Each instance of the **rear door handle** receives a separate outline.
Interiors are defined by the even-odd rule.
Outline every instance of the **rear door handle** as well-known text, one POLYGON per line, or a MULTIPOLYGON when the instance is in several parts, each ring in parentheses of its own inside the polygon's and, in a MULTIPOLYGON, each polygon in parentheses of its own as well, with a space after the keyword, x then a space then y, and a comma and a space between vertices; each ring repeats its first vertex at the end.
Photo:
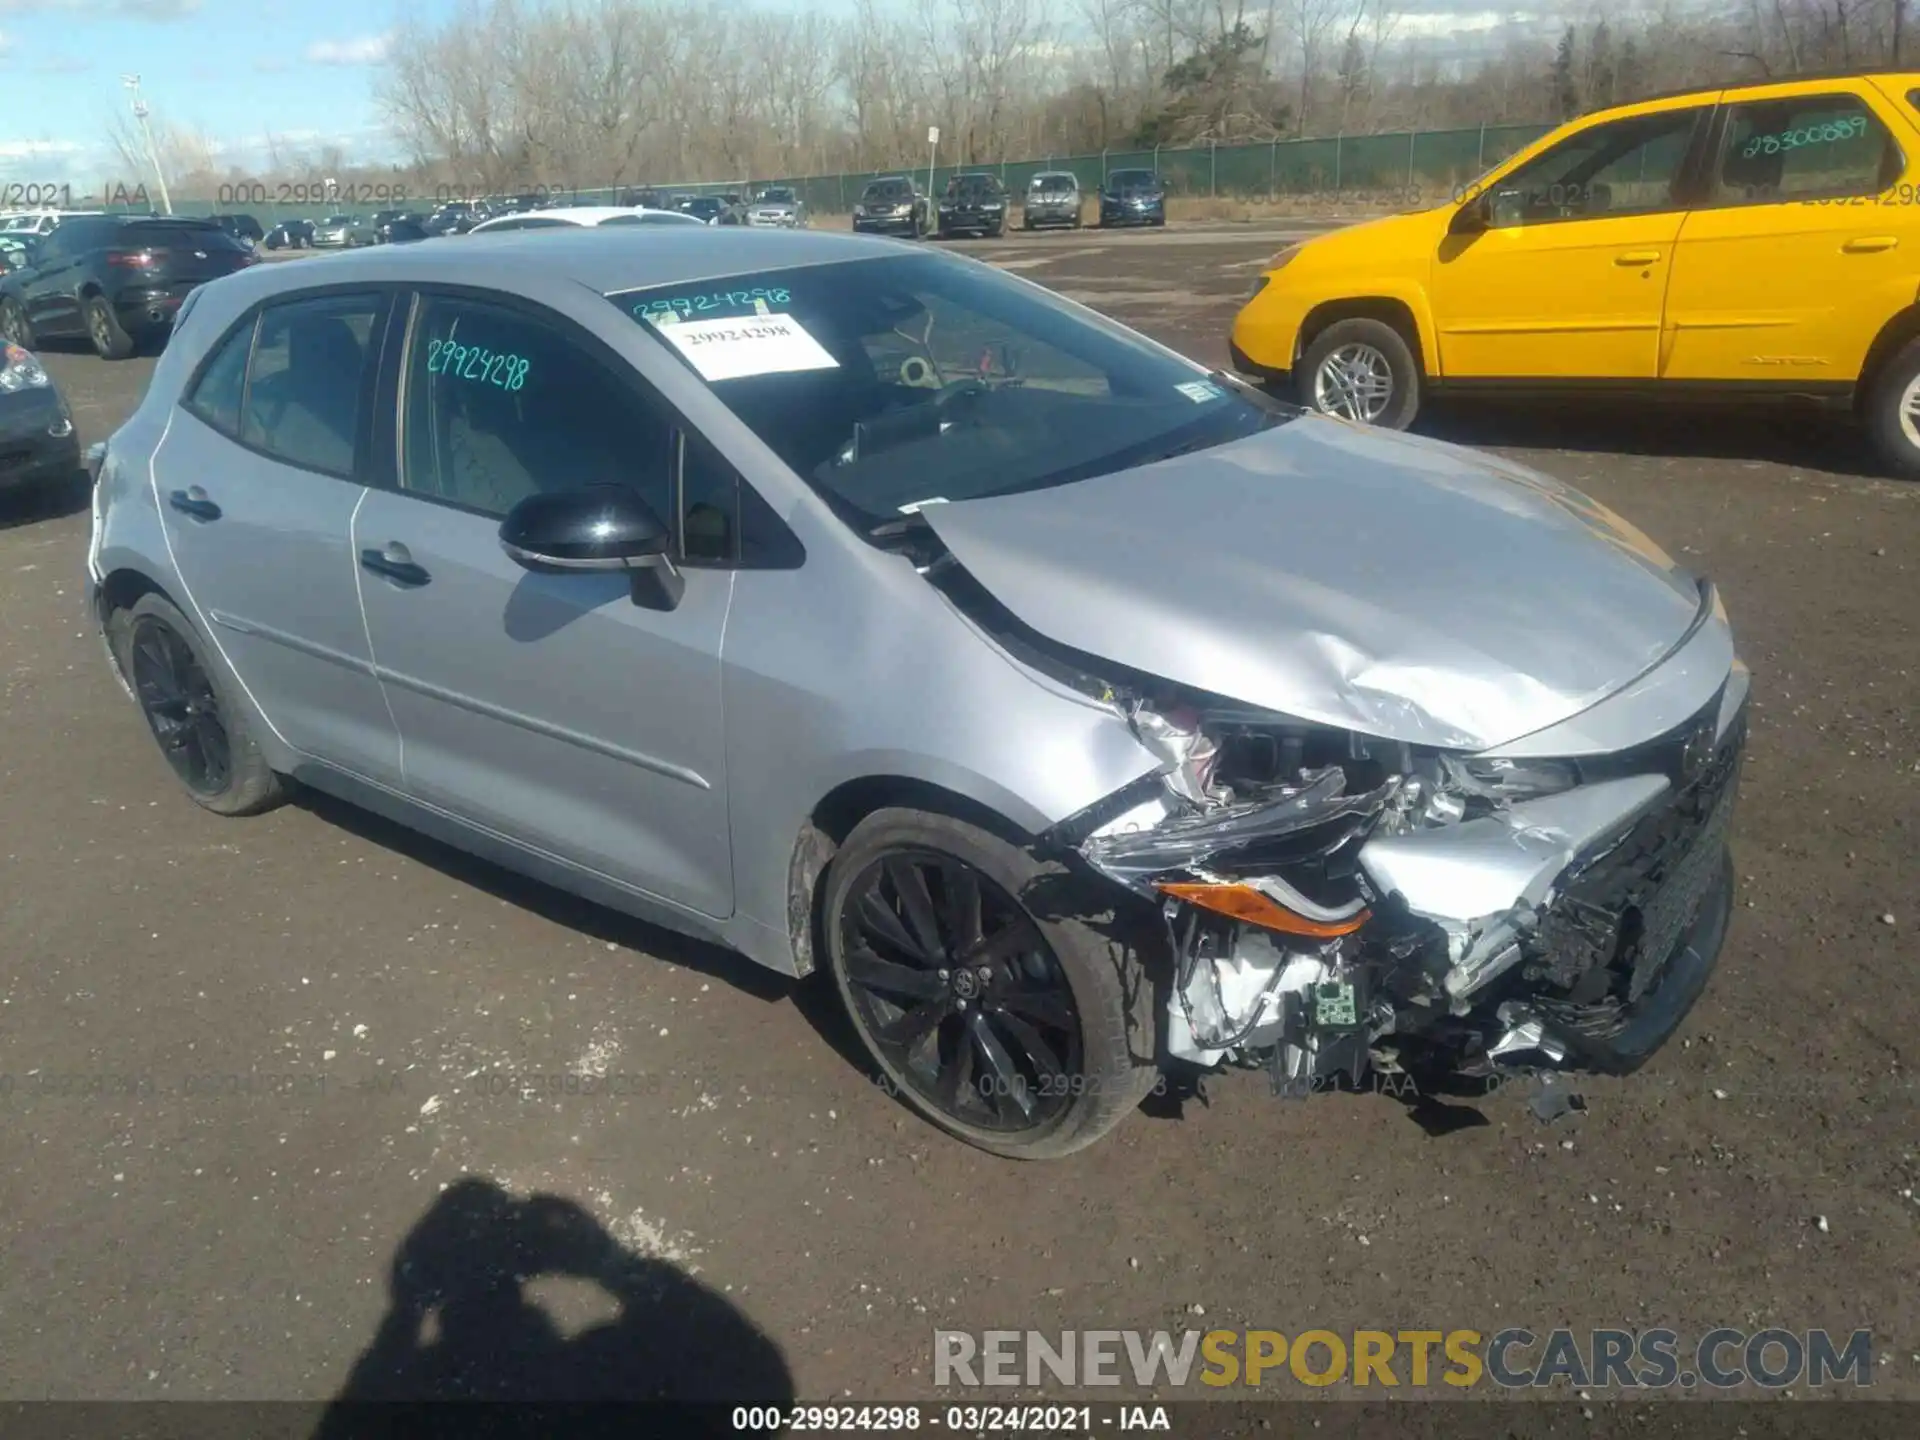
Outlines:
POLYGON ((1842 248, 1844 253, 1877 253, 1895 249, 1898 244, 1898 238, 1891 236, 1872 236, 1855 238, 1844 242, 1842 248))
POLYGON ((383 549, 363 549, 359 560, 364 567, 406 586, 413 587, 424 585, 430 581, 430 573, 413 561, 406 547, 398 542, 389 542, 383 549))
POLYGON ((211 521, 219 519, 222 514, 221 508, 209 498, 206 491, 198 485, 182 490, 172 491, 169 496, 169 506, 198 520, 211 521))
POLYGON ((1623 267, 1633 267, 1650 265, 1658 262, 1662 257, 1661 252, 1657 251, 1635 251, 1622 253, 1616 257, 1616 264, 1623 267))

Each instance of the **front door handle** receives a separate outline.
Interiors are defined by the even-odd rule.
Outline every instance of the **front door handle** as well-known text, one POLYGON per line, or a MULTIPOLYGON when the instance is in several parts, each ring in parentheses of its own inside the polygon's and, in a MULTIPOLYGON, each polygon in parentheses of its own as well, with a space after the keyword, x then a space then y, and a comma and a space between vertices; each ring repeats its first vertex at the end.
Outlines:
POLYGON ((1616 264, 1623 267, 1638 267, 1657 263, 1662 257, 1661 252, 1655 250, 1651 251, 1635 251, 1622 253, 1616 257, 1616 264))
POLYGON ((196 485, 183 490, 174 490, 169 496, 169 506, 198 520, 211 521, 219 519, 222 513, 221 508, 209 498, 204 488, 196 485))
POLYGON ((363 549, 360 559, 364 567, 406 586, 415 587, 429 583, 430 573, 413 561, 406 547, 398 542, 389 542, 383 549, 363 549))
POLYGON ((1888 251, 1897 247, 1898 239, 1892 236, 1872 236, 1852 239, 1843 243, 1842 249, 1844 253, 1878 253, 1888 251))

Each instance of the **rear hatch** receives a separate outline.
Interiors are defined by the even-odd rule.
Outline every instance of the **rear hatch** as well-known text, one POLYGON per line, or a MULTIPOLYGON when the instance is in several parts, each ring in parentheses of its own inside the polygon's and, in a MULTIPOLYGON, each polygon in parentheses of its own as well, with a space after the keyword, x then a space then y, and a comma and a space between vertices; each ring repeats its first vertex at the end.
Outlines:
POLYGON ((165 287, 176 293, 251 265, 253 253, 245 243, 218 226, 202 222, 157 219, 127 223, 114 234, 108 263, 139 273, 156 288, 165 287))

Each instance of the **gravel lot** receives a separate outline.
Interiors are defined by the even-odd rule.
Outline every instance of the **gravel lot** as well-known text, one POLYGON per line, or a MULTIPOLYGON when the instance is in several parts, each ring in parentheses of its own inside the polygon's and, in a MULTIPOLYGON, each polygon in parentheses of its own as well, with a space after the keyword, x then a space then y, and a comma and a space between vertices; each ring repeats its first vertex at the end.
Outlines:
MULTIPOLYGON (((1717 1325, 1875 1331, 1875 1394, 1920 1400, 1920 1013, 1915 970, 1920 842, 1920 488, 1877 480, 1860 441, 1830 422, 1800 415, 1549 411, 1510 407, 1437 415, 1427 429, 1511 454, 1591 491, 1722 585, 1757 680, 1754 735, 1735 847, 1743 894, 1718 979, 1673 1046, 1634 1081, 1585 1085, 1588 1112, 1545 1127, 1510 1093, 1480 1106, 1482 1122, 1437 1135, 1382 1095, 1277 1102, 1253 1079, 1131 1121, 1107 1143, 1061 1164, 1017 1167, 944 1140, 869 1083, 819 986, 788 987, 746 964, 529 885, 319 800, 239 823, 206 815, 179 794, 80 614, 86 515, 0 510, 0 671, 9 744, 0 758, 0 1129, 8 1162, 0 1173, 0 1398, 326 1398, 423 1365, 381 1329, 402 1244, 406 1283, 428 1289, 547 1267, 569 1272, 530 1287, 566 1334, 630 1301, 626 1323, 569 1350, 512 1318, 468 1341, 471 1370, 433 1369, 431 1384, 564 1392, 605 1364, 629 1377, 752 1374, 760 1396, 930 1398, 934 1327, 1550 1328, 1667 1325, 1692 1338, 1717 1325), (486 1218, 502 1198, 460 1177, 578 1205, 511 1235, 486 1218), (566 1238, 592 1217, 634 1258, 623 1269, 566 1238)), ((1011 237, 964 246, 1218 364, 1233 309, 1282 230, 1011 237)), ((88 442, 105 437, 136 402, 152 362, 105 364, 77 351, 47 357, 88 442)))

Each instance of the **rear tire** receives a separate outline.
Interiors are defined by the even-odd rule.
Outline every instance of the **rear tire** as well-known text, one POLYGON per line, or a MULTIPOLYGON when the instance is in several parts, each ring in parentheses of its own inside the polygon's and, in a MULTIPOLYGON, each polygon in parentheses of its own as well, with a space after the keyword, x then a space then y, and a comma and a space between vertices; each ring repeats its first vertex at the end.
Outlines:
POLYGON ((1330 324, 1313 340, 1297 369, 1298 402, 1306 408, 1384 429, 1405 430, 1417 416, 1421 398, 1420 368, 1407 341, 1394 327, 1373 318, 1355 318, 1330 324))
POLYGON ((253 737, 247 712, 231 692, 222 669, 212 661, 195 628, 177 608, 158 594, 148 593, 127 609, 116 611, 108 622, 108 639, 123 673, 134 692, 156 742, 186 794, 205 809, 226 816, 252 815, 275 807, 285 799, 285 789, 253 737))
POLYGON ((1155 1002, 1140 945, 1118 938, 1123 922, 1114 906, 1060 866, 967 822, 915 809, 878 810, 854 828, 822 879, 822 954, 853 1026, 891 1091, 933 1124, 980 1149, 1014 1159, 1056 1159, 1090 1146, 1117 1127, 1157 1084, 1155 1002), (904 879, 925 899, 922 922, 937 932, 937 944, 922 944, 904 879), (1097 927, 1087 921, 1111 914, 1116 923, 1097 927))
POLYGON ((1920 339, 1910 342, 1887 364, 1873 385, 1862 414, 1875 448, 1886 467, 1897 479, 1920 480, 1920 339))
POLYGON ((101 358, 114 361, 123 360, 134 354, 135 341, 120 323, 111 305, 103 295, 96 294, 87 298, 83 306, 89 338, 96 352, 101 358))

